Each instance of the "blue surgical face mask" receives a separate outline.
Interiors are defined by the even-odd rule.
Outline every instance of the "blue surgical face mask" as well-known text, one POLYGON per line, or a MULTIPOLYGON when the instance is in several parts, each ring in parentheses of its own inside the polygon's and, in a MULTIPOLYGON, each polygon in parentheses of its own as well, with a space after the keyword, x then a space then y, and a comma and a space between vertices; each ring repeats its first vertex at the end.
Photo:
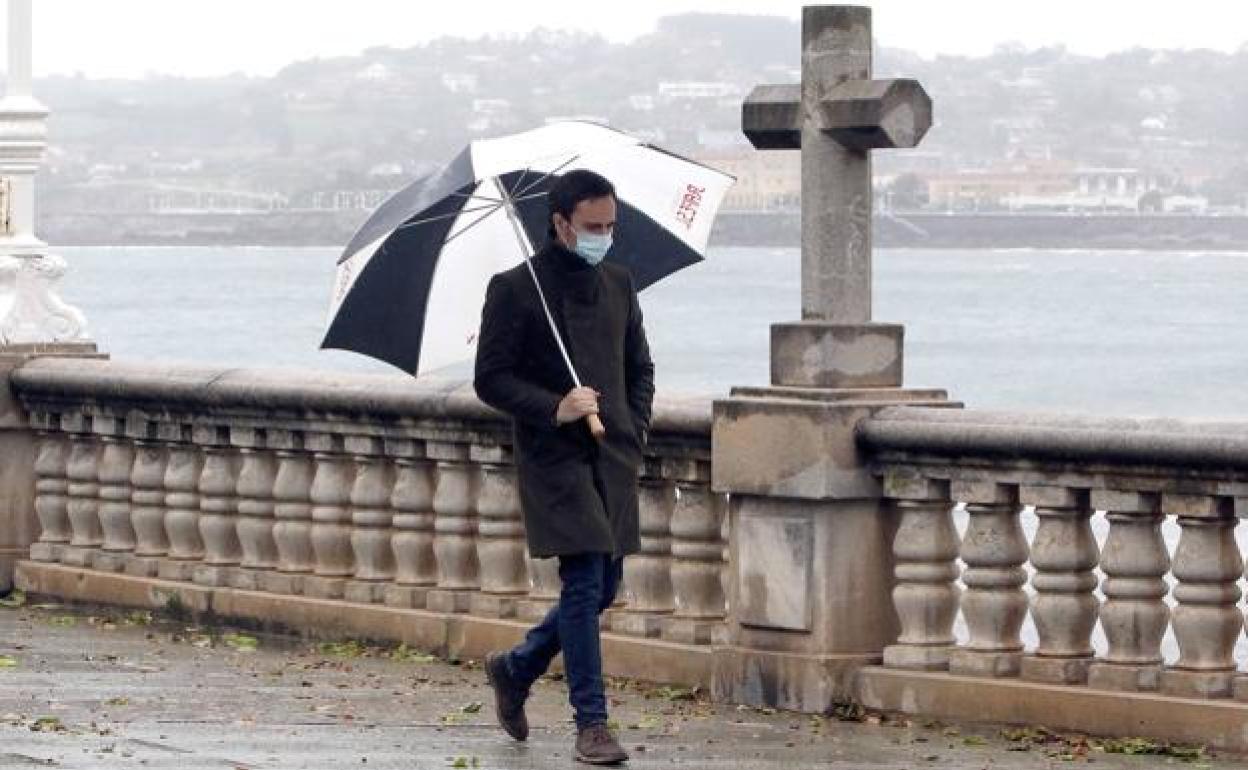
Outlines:
POLYGON ((597 265, 604 259, 613 242, 612 236, 608 234, 594 234, 577 231, 574 251, 584 260, 591 265, 597 265))

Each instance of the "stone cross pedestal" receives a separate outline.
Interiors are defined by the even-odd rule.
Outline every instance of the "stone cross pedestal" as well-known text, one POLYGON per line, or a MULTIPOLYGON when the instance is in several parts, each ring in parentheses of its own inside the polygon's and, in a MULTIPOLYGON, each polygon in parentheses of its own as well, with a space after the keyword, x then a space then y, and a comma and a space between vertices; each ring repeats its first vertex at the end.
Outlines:
POLYGON ((863 6, 813 6, 804 8, 802 24, 802 84, 756 87, 743 107, 743 131, 758 149, 800 148, 802 169, 802 246, 801 321, 772 325, 770 387, 734 387, 729 398, 714 402, 713 489, 730 494, 731 538, 730 644, 720 652, 715 687, 719 695, 741 702, 819 711, 851 696, 850 680, 858 667, 881 660, 883 648, 897 639, 898 625, 890 595, 893 582, 892 538, 897 515, 881 504, 880 484, 860 459, 854 436, 856 423, 880 407, 900 404, 949 405, 945 391, 903 389, 903 326, 871 322, 871 150, 916 146, 931 124, 932 102, 915 80, 871 80, 871 11, 863 6))

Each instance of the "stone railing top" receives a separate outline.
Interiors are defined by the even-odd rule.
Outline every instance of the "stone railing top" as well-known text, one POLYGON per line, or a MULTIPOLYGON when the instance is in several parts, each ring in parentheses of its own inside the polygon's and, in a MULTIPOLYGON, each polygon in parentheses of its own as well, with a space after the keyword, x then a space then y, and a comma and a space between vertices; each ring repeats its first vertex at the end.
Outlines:
MULTIPOLYGON (((503 415, 478 400, 469 381, 426 377, 418 379, 399 374, 353 374, 301 369, 255 369, 49 357, 32 360, 11 373, 11 384, 24 402, 83 402, 99 404, 120 403, 227 411, 319 413, 468 420, 504 424, 503 415)), ((652 433, 674 434, 709 440, 711 429, 711 396, 666 396, 660 395, 655 401, 652 433)))
POLYGON ((858 424, 858 443, 877 456, 913 455, 946 458, 991 458, 1000 461, 1031 461, 1092 466, 1170 467, 1231 471, 1248 471, 1248 422, 1191 422, 1168 419, 1103 418, 1039 413, 990 412, 913 407, 886 408, 858 424))

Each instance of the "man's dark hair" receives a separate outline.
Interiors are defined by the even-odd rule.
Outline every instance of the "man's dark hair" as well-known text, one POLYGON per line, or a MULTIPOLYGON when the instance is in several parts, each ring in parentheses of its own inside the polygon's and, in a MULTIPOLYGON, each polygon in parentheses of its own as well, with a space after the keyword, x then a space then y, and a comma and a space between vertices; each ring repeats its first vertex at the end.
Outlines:
POLYGON ((548 192, 549 214, 549 236, 553 239, 557 236, 553 221, 553 217, 557 212, 570 221, 574 210, 580 202, 609 196, 616 200, 615 187, 606 177, 588 170, 579 169, 567 172, 557 179, 548 192))

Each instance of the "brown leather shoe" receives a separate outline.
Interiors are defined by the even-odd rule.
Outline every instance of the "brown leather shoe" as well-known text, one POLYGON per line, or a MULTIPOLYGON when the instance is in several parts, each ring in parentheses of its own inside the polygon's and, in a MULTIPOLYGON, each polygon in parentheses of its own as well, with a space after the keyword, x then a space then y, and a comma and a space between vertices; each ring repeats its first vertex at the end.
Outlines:
POLYGON ((629 755, 620 745, 606 724, 599 723, 591 725, 579 730, 575 745, 575 758, 580 762, 597 765, 612 765, 625 762, 629 759, 629 755))
POLYGON ((518 741, 526 740, 530 731, 524 708, 528 695, 528 689, 516 684, 506 663, 504 653, 494 652, 486 655, 484 667, 488 681, 494 692, 497 718, 501 726, 511 737, 518 741))

